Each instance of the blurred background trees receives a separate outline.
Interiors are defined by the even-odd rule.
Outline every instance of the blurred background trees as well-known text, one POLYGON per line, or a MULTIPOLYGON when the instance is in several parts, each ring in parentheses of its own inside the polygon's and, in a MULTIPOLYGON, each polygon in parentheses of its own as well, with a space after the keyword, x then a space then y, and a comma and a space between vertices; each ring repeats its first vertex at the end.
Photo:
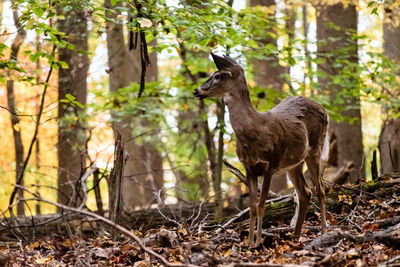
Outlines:
MULTIPOLYGON (((121 190, 124 210, 150 207, 155 204, 209 200, 217 203, 215 211, 219 216, 228 200, 239 199, 245 188, 222 164, 223 158, 241 170, 235 151, 235 140, 222 100, 198 101, 192 97, 192 91, 216 70, 208 55, 209 51, 228 54, 240 62, 246 70, 253 103, 259 111, 266 111, 288 96, 305 95, 322 104, 329 112, 331 124, 330 134, 335 136, 336 153, 330 163, 338 168, 351 161, 355 167, 348 182, 354 183, 359 177, 371 179, 370 162, 373 150, 380 149, 381 173, 399 172, 399 90, 398 86, 399 54, 399 3, 393 2, 361 1, 353 4, 343 1, 319 1, 311 4, 300 1, 175 1, 129 1, 121 0, 89 1, 58 1, 56 5, 46 1, 13 1, 0 1, 2 16, 0 22, 0 91, 4 98, 0 98, 0 118, 4 130, 0 137, 1 151, 1 209, 5 210, 15 182, 22 178, 19 182, 48 198, 69 205, 81 204, 82 198, 81 187, 89 189, 87 207, 96 210, 93 188, 99 185, 102 191, 107 190, 106 180, 112 167, 115 137, 120 133, 124 141, 126 159, 121 190), (92 168, 99 168, 100 180, 80 180, 92 168)), ((24 214, 34 204, 21 201, 23 195, 17 192, 16 213, 24 214)), ((288 187, 286 176, 274 178, 273 190, 280 191, 288 187)), ((43 203, 39 209, 47 214, 53 210, 43 203)))

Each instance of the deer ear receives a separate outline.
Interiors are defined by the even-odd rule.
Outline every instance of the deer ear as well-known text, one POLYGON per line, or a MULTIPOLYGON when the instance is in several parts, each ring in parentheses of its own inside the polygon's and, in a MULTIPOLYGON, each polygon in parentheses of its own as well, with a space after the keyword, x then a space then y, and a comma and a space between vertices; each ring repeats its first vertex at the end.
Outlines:
POLYGON ((210 53, 218 70, 222 70, 231 68, 235 65, 231 62, 233 61, 234 63, 234 61, 226 56, 222 57, 215 54, 211 52, 212 53, 210 53))

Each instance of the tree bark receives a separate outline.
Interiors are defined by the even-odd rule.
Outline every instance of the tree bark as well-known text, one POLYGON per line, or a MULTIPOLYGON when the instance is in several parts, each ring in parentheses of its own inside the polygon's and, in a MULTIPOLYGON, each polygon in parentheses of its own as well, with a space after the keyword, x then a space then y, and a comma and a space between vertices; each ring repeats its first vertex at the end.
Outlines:
MULTIPOLYGON (((347 32, 349 30, 357 32, 357 14, 356 7, 350 3, 346 8, 342 3, 332 5, 317 6, 317 37, 318 41, 325 40, 325 46, 320 42, 318 46, 318 54, 326 59, 325 63, 318 65, 319 70, 327 73, 327 78, 319 78, 322 90, 329 90, 332 102, 336 98, 342 98, 344 104, 340 105, 340 114, 346 118, 350 118, 355 119, 354 124, 347 121, 338 122, 331 119, 330 126, 334 131, 337 138, 338 158, 338 167, 343 166, 346 161, 352 161, 355 166, 355 171, 349 176, 349 182, 354 184, 360 175, 364 177, 363 150, 361 124, 360 101, 359 96, 339 96, 345 89, 340 85, 332 83, 332 76, 337 75, 340 71, 339 67, 334 67, 335 57, 331 54, 340 49, 347 48, 347 60, 353 63, 357 63, 358 59, 357 52, 357 40, 352 38, 347 32), (340 28, 338 30, 330 26, 331 23, 340 28)), ((345 88, 353 90, 355 88, 345 88)))
MULTIPOLYGON (((58 134, 58 167, 59 171, 58 176, 58 202, 65 205, 75 205, 80 203, 81 192, 76 184, 86 166, 86 158, 85 143, 87 138, 86 133, 87 124, 83 114, 83 110, 77 106, 59 102, 58 111, 59 120, 58 125, 59 129, 58 134)), ((79 9, 80 2, 73 2, 76 6, 74 10, 63 14, 62 7, 58 8, 60 14, 65 15, 65 20, 60 20, 58 27, 60 31, 66 33, 66 41, 74 45, 77 49, 61 48, 59 51, 59 60, 64 61, 69 65, 67 69, 60 68, 58 79, 58 100, 65 99, 67 94, 73 95, 77 101, 84 105, 86 104, 87 92, 87 82, 86 82, 89 65, 89 59, 87 55, 78 53, 77 51, 88 51, 88 40, 87 21, 82 10, 79 9)))
MULTIPOLYGON (((18 178, 22 170, 24 159, 24 147, 22 142, 20 121, 17 112, 15 96, 14 89, 15 91, 14 82, 12 77, 12 73, 10 70, 8 73, 8 78, 6 86, 7 90, 7 98, 8 108, 10 112, 10 117, 12 128, 14 140, 14 144, 16 171, 16 183, 18 183, 18 178)), ((18 30, 17 34, 11 45, 11 52, 10 59, 17 61, 20 48, 24 41, 26 36, 26 32, 23 27, 19 24, 20 20, 17 10, 13 10, 13 14, 14 22, 15 26, 18 30)), ((23 191, 18 189, 17 194, 17 215, 24 215, 24 207, 25 203, 19 200, 23 199, 23 191)), ((23 178, 18 185, 23 185, 24 183, 23 178)))
MULTIPOLYGON (((153 193, 163 188, 163 176, 162 157, 155 147, 149 143, 138 145, 133 137, 133 133, 134 127, 143 127, 140 129, 145 129, 152 126, 144 119, 137 119, 137 114, 131 114, 133 115, 122 118, 121 122, 114 122, 113 125, 114 136, 120 133, 125 141, 124 145, 127 155, 127 162, 124 170, 124 174, 122 190, 122 197, 125 208, 132 209, 146 205, 157 203, 157 199, 153 193)), ((124 37, 122 24, 106 21, 106 27, 108 54, 110 92, 118 92, 119 89, 128 86, 131 82, 140 82, 140 74, 141 70, 140 55, 138 50, 129 51, 124 37)), ((157 80, 157 55, 154 51, 150 56, 151 67, 147 71, 146 82, 157 80)), ((106 16, 114 21, 120 12, 115 9, 120 3, 115 6, 111 6, 110 0, 105 0, 104 5, 107 9, 114 9, 114 13, 106 11, 106 16)), ((155 45, 155 41, 150 45, 155 45)))
MULTIPOLYGON (((379 145, 381 169, 381 174, 385 174, 395 172, 400 173, 400 117, 394 118, 390 118, 386 107, 383 107, 382 110, 385 115, 389 117, 389 118, 384 121, 381 129, 381 133, 379 139, 379 145)), ((400 14, 400 7, 387 6, 385 9, 383 24, 383 37, 384 41, 383 46, 385 56, 396 64, 400 64, 400 25, 396 21, 400 14)), ((398 96, 399 96, 399 92, 393 92, 398 96)))

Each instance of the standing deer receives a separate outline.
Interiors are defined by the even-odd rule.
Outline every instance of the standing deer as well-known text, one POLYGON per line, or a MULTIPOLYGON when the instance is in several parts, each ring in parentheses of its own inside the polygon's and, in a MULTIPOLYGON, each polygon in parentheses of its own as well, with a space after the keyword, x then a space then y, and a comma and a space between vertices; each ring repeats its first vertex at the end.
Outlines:
POLYGON ((250 246, 254 246, 254 230, 257 215, 257 237, 255 247, 259 246, 261 242, 262 224, 263 215, 272 175, 276 174, 287 173, 296 190, 298 198, 298 203, 291 225, 295 226, 294 235, 295 240, 299 238, 311 196, 311 191, 307 185, 303 173, 303 165, 305 160, 310 172, 320 203, 322 233, 326 233, 325 196, 320 169, 321 154, 327 130, 328 118, 326 113, 322 106, 302 96, 291 97, 286 99, 269 111, 261 113, 255 110, 252 105, 243 68, 232 59, 226 56, 222 57, 211 53, 213 59, 217 67, 218 71, 212 74, 209 79, 194 91, 194 96, 203 99, 209 97, 223 97, 229 111, 230 121, 237 139, 236 150, 238 157, 244 166, 248 183, 250 199, 250 225, 248 242, 250 246), (258 176, 263 176, 260 196, 257 205, 258 183, 258 176))

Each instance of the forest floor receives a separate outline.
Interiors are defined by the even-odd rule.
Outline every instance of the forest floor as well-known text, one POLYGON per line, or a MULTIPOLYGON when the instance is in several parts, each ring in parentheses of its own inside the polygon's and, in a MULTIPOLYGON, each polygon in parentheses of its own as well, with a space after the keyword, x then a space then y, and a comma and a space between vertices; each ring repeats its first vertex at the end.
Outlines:
POLYGON ((273 226, 264 227, 264 243, 259 248, 251 248, 247 245, 248 225, 247 219, 236 222, 217 233, 212 226, 211 219, 205 218, 194 227, 188 228, 183 224, 173 227, 157 227, 144 231, 131 231, 149 249, 158 254, 159 258, 144 251, 143 247, 129 237, 117 234, 115 239, 111 238, 112 234, 109 228, 99 227, 95 233, 87 234, 81 229, 72 235, 50 234, 44 237, 39 237, 24 243, 12 242, 0 242, 0 266, 164 266, 163 260, 182 266, 283 266, 291 264, 306 266, 400 266, 400 225, 400 203, 397 193, 400 186, 395 182, 382 191, 371 193, 362 191, 358 193, 336 194, 338 205, 335 209, 328 212, 329 229, 327 234, 321 236, 319 214, 317 209, 308 214, 299 241, 292 241, 292 229, 287 226, 288 219, 276 220, 273 226))

